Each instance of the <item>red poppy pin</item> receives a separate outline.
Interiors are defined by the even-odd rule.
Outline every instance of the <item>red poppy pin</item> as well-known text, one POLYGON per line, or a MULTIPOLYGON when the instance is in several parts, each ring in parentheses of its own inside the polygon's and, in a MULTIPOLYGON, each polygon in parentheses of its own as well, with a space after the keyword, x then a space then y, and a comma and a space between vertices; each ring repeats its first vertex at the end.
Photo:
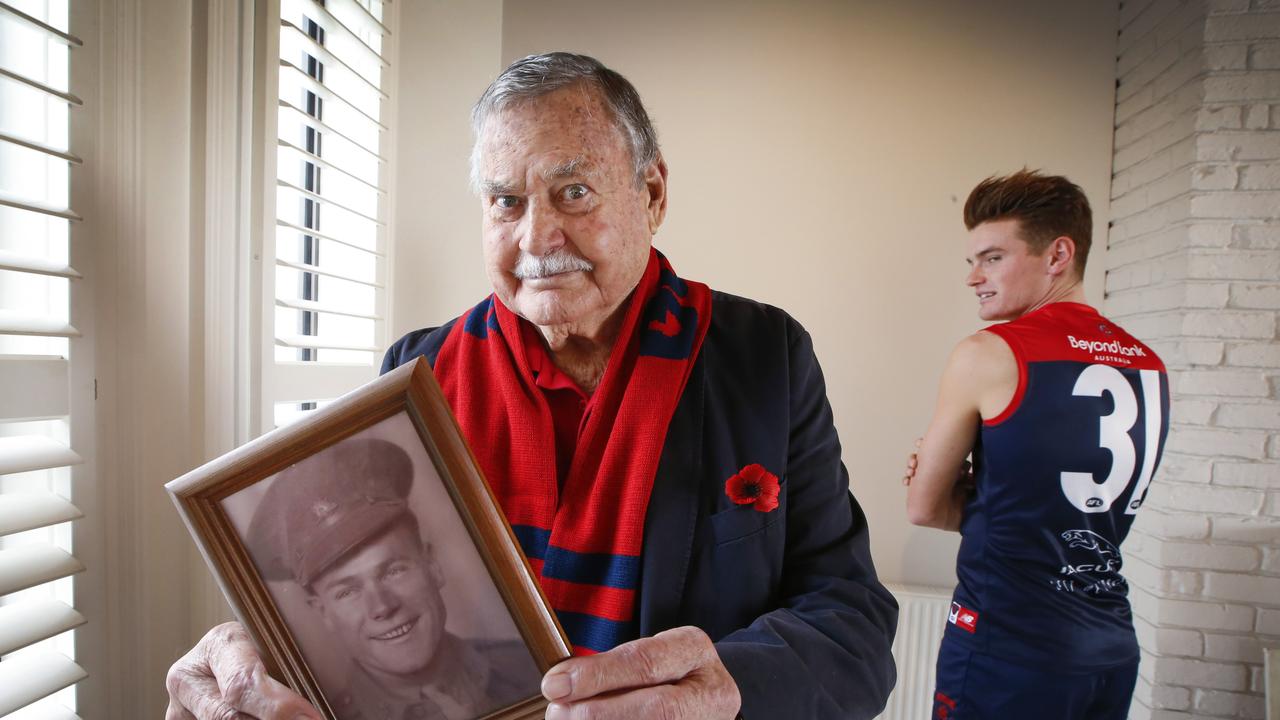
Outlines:
POLYGON ((780 486, 778 477, 767 470, 761 465, 753 463, 746 466, 726 481, 725 492, 732 502, 742 505, 751 504, 758 512, 769 512, 777 508, 780 486))

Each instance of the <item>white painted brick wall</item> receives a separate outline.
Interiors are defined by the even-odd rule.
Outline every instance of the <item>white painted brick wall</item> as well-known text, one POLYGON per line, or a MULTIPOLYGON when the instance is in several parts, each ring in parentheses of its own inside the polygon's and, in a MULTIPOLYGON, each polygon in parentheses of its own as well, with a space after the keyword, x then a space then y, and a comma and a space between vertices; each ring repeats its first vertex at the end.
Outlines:
POLYGON ((1273 430, 1280 430, 1280 404, 1272 402, 1265 402, 1260 404, 1245 404, 1233 403, 1223 404, 1218 411, 1217 424, 1222 427, 1243 428, 1257 428, 1273 430))
POLYGON ((1116 129, 1104 310, 1159 353, 1169 367, 1174 396, 1166 455, 1146 503, 1124 548, 1143 660, 1131 719, 1263 718, 1261 648, 1280 643, 1280 0, 1121 0, 1118 43, 1116 129))

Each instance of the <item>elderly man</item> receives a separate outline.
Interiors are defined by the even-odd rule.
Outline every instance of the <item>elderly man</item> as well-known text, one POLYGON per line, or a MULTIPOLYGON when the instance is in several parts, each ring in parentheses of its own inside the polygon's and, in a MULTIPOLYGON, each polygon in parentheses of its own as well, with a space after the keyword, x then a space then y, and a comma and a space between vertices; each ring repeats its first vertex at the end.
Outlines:
MULTIPOLYGON (((406 501, 413 482, 413 463, 402 447, 383 439, 358 437, 338 443, 284 470, 271 484, 253 516, 246 543, 261 574, 268 579, 290 579, 305 591, 308 605, 319 615, 337 652, 351 659, 353 666, 342 688, 324 688, 341 720, 472 720, 536 694, 539 677, 532 656, 518 638, 496 640, 461 638, 446 630, 447 607, 440 591, 445 582, 431 546, 423 541, 418 520, 406 501)), ((303 619, 285 618, 293 626, 303 619)))
MULTIPOLYGON (((851 496, 823 380, 807 333, 783 311, 681 279, 650 243, 666 214, 668 172, 646 113, 631 83, 589 57, 555 53, 515 61, 487 89, 474 110, 473 180, 482 202, 485 259, 494 294, 450 324, 409 334, 388 351, 385 368, 426 356, 578 655, 548 671, 542 683, 549 718, 866 718, 881 710, 895 677, 890 649, 896 618, 896 603, 875 578, 864 516, 851 496)), ((170 673, 171 718, 196 706, 272 718, 315 713, 261 673, 256 656, 237 625, 212 630, 170 673), (218 677, 240 679, 232 696, 218 694, 218 677)))

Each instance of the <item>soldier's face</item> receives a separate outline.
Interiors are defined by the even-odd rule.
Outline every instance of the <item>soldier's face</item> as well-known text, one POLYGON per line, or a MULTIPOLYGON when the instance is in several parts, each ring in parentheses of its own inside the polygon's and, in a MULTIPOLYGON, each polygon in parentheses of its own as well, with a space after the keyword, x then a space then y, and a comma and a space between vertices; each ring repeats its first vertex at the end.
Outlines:
POLYGON ((432 659, 444 631, 445 611, 439 590, 442 580, 438 565, 418 540, 415 529, 402 523, 370 540, 323 572, 312 584, 312 606, 320 612, 327 627, 336 634, 355 660, 367 669, 395 675, 411 675, 425 669, 432 659))

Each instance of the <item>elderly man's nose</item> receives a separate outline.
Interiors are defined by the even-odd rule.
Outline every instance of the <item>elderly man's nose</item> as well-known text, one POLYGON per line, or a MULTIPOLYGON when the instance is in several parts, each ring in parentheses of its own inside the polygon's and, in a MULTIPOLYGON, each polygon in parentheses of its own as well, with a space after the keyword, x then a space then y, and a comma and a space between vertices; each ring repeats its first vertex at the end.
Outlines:
POLYGON ((520 240, 520 248, 531 255, 539 256, 544 255, 563 245, 565 241, 559 214, 548 203, 531 201, 522 219, 522 232, 520 240))

